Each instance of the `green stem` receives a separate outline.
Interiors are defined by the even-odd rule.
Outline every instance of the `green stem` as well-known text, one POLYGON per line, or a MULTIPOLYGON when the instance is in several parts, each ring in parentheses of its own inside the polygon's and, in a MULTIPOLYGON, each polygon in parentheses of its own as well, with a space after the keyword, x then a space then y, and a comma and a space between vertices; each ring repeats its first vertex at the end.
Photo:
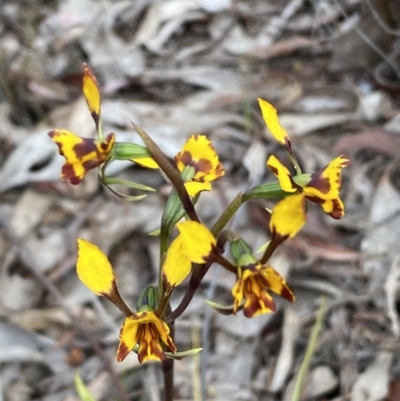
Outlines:
POLYGON ((289 157, 294 167, 297 176, 300 176, 302 173, 301 169, 297 160, 293 153, 290 153, 288 152, 289 157))
POLYGON ((152 157, 150 153, 146 147, 140 145, 127 142, 116 142, 113 147, 113 157, 118 160, 129 160, 152 157))
POLYGON ((216 237, 218 237, 221 232, 224 228, 225 226, 243 203, 243 195, 242 193, 238 193, 237 195, 232 201, 213 226, 211 230, 212 234, 216 237))
POLYGON ((243 198, 242 203, 243 203, 251 199, 280 199, 286 197, 284 196, 289 194, 282 190, 278 182, 272 182, 274 183, 269 183, 257 186, 251 189, 244 194, 243 193, 243 198))
POLYGON ((129 188, 142 190, 145 191, 150 191, 154 192, 155 190, 154 188, 141 184, 133 182, 128 180, 110 177, 104 177, 104 182, 107 184, 112 184, 121 185, 125 186, 129 188))
POLYGON ((308 373, 312 358, 314 354, 318 338, 321 330, 325 315, 326 311, 326 300, 325 296, 321 296, 321 303, 318 312, 317 318, 312 330, 304 358, 301 365, 296 379, 295 386, 291 400, 292 401, 299 401, 301 398, 302 392, 307 374, 308 373))
POLYGON ((182 203, 175 189, 176 188, 172 188, 167 200, 163 213, 161 220, 160 243, 160 258, 167 251, 168 247, 168 240, 170 232, 174 226, 176 222, 182 218, 185 213, 182 203))
POLYGON ((283 198, 287 193, 282 190, 278 182, 258 186, 249 190, 245 194, 239 193, 237 195, 231 202, 225 211, 221 215, 212 228, 211 231, 216 238, 219 235, 226 225, 242 204, 246 202, 251 199, 255 199, 259 198, 266 199, 276 199, 283 198))

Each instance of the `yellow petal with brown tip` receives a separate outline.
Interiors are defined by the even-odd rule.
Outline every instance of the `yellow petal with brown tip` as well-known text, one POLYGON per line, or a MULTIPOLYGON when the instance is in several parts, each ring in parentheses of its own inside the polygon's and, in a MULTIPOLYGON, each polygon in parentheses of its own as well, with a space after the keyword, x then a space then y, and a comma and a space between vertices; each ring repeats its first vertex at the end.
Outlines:
POLYGON ((101 98, 100 93, 98 82, 92 71, 88 65, 84 62, 83 87, 83 92, 87 102, 88 106, 96 125, 96 128, 98 128, 100 113, 101 98))

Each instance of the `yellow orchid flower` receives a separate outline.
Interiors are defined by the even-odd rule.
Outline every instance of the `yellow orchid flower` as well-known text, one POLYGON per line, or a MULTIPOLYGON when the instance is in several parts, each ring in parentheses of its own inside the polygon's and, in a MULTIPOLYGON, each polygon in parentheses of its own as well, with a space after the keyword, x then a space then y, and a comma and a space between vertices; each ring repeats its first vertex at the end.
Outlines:
POLYGON ((238 267, 238 279, 232 290, 232 294, 234 298, 233 312, 236 313, 244 300, 243 310, 245 316, 249 318, 275 311, 276 307, 273 299, 268 290, 273 292, 292 302, 295 298, 292 292, 281 275, 268 265, 262 265, 258 263, 251 263, 250 265, 238 267))
POLYGON ((185 186, 190 196, 193 197, 202 191, 211 191, 211 182, 222 177, 224 174, 224 170, 216 152, 209 139, 203 135, 195 135, 190 137, 183 147, 183 148, 175 157, 175 162, 179 171, 182 172, 186 169, 192 169, 189 179, 185 182, 185 186))
POLYGON ((97 167, 108 159, 115 141, 115 134, 110 134, 103 140, 99 139, 85 138, 80 137, 67 130, 57 129, 52 131, 48 134, 59 147, 59 153, 65 157, 66 161, 62 168, 61 173, 62 178, 70 181, 74 185, 79 184, 90 170, 97 167))
MULTIPOLYGON (((94 139, 90 138, 82 138, 67 130, 63 129, 56 129, 48 133, 59 148, 59 153, 65 157, 66 161, 62 168, 61 177, 68 180, 75 185, 80 183, 88 172, 88 171, 97 167, 106 161, 111 155, 115 141, 115 134, 111 133, 105 138, 102 137, 100 116, 101 110, 101 97, 98 83, 96 78, 88 65, 84 64, 83 83, 83 92, 90 112, 95 123, 98 134, 98 138, 94 139)), ((140 158, 130 159, 134 162, 148 168, 159 168, 151 157, 140 158)))
MULTIPOLYGON (((272 213, 270 227, 274 236, 278 235, 282 238, 293 237, 302 228, 306 221, 306 199, 321 205, 325 213, 336 219, 340 219, 344 214, 344 206, 339 196, 341 184, 341 170, 349 164, 349 160, 342 155, 331 161, 327 166, 315 173, 301 176, 308 181, 303 185, 299 185, 294 179, 290 172, 274 155, 271 155, 266 163, 268 167, 278 179, 280 186, 283 191, 293 194, 288 196, 276 205, 272 213)), ((299 176, 300 170, 297 161, 292 151, 291 144, 288 133, 280 124, 276 108, 266 101, 262 99, 258 99, 264 120, 269 130, 275 139, 285 147, 293 164, 299 176)))
POLYGON ((350 162, 343 154, 330 162, 327 166, 312 174, 310 180, 302 190, 306 194, 306 198, 320 205, 327 214, 336 219, 342 218, 344 214, 344 206, 342 201, 339 196, 342 181, 341 170, 345 167, 349 165, 350 162))
POLYGON ((325 213, 336 219, 342 218, 344 214, 344 206, 339 196, 341 185, 341 170, 349 164, 349 160, 343 155, 339 156, 333 160, 325 167, 314 173, 309 175, 309 181, 303 186, 297 185, 289 171, 273 154, 267 161, 267 165, 277 178, 281 187, 285 192, 289 192, 295 194, 301 194, 306 199, 321 205, 325 213))
POLYGON ((138 359, 140 363, 152 360, 161 361, 165 360, 165 354, 162 348, 161 341, 169 348, 172 353, 175 353, 177 349, 172 339, 169 334, 170 332, 168 325, 158 317, 157 317, 153 311, 141 311, 126 318, 120 333, 120 341, 117 352, 117 361, 122 362, 136 344, 139 344, 138 355, 138 359))
POLYGON ((77 272, 79 278, 89 289, 98 295, 107 297, 112 302, 128 316, 121 328, 120 337, 120 342, 117 353, 117 360, 120 361, 124 360, 128 353, 138 344, 138 358, 140 363, 150 360, 154 360, 161 361, 165 359, 165 354, 162 348, 161 341, 165 344, 173 354, 176 352, 176 347, 171 337, 168 325, 154 313, 150 306, 144 304, 136 314, 132 312, 119 295, 114 271, 107 257, 99 248, 87 241, 82 239, 78 239, 78 249, 77 272))

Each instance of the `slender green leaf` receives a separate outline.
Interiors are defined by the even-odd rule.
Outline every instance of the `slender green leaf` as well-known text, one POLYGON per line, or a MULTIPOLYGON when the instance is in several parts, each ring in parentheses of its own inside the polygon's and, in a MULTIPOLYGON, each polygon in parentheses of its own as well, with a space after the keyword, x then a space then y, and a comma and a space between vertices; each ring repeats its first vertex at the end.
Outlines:
POLYGON ((96 400, 91 394, 86 386, 82 380, 80 376, 79 371, 76 371, 74 378, 75 389, 77 393, 80 400, 83 401, 96 401, 96 400))

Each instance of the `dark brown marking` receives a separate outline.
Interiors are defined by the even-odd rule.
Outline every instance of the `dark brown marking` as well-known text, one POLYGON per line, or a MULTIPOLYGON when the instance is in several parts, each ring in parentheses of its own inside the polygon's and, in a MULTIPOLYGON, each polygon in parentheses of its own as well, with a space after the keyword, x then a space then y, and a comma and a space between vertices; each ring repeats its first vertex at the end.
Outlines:
POLYGON ((69 163, 65 163, 62 167, 61 174, 64 179, 69 180, 71 184, 76 185, 80 183, 82 181, 80 177, 77 177, 74 170, 72 165, 69 163))
POLYGON ((95 145, 95 140, 91 138, 81 138, 83 142, 76 144, 73 148, 73 150, 76 155, 79 159, 81 159, 85 156, 93 152, 97 152, 96 143, 95 145))
POLYGON ((82 165, 86 173, 87 172, 90 170, 95 168, 101 164, 102 164, 102 161, 100 160, 91 160, 84 162, 82 165))
POLYGON ((118 362, 122 362, 126 357, 130 351, 127 346, 124 342, 120 342, 119 347, 117 353, 117 360, 118 362))
POLYGON ((91 111, 91 114, 96 126, 97 131, 98 130, 99 122, 99 114, 97 114, 97 113, 93 111, 92 113, 91 111))
POLYGON ((189 152, 185 151, 180 155, 180 159, 182 163, 186 166, 190 166, 194 168, 196 172, 208 173, 213 170, 212 169, 212 164, 209 160, 205 159, 201 159, 197 161, 194 161, 191 154, 189 152))
POLYGON ((312 174, 311 175, 311 179, 309 183, 308 182, 306 186, 315 188, 324 194, 328 193, 331 188, 331 186, 328 178, 326 177, 322 177, 322 172, 317 172, 312 174))
POLYGON ((261 298, 265 306, 269 309, 274 312, 276 310, 276 306, 275 302, 272 297, 271 298, 266 290, 265 292, 261 293, 261 298))
POLYGON ((274 166, 268 165, 268 166, 273 173, 274 175, 278 175, 278 171, 279 172, 277 168, 274 166))
POLYGON ((340 219, 342 218, 344 214, 344 210, 340 202, 339 203, 339 199, 335 198, 337 199, 332 200, 333 204, 333 209, 331 213, 329 213, 330 216, 335 219, 340 219))
POLYGON ((286 285, 283 285, 281 289, 281 291, 279 295, 285 299, 291 302, 293 302, 295 298, 293 294, 286 285))

